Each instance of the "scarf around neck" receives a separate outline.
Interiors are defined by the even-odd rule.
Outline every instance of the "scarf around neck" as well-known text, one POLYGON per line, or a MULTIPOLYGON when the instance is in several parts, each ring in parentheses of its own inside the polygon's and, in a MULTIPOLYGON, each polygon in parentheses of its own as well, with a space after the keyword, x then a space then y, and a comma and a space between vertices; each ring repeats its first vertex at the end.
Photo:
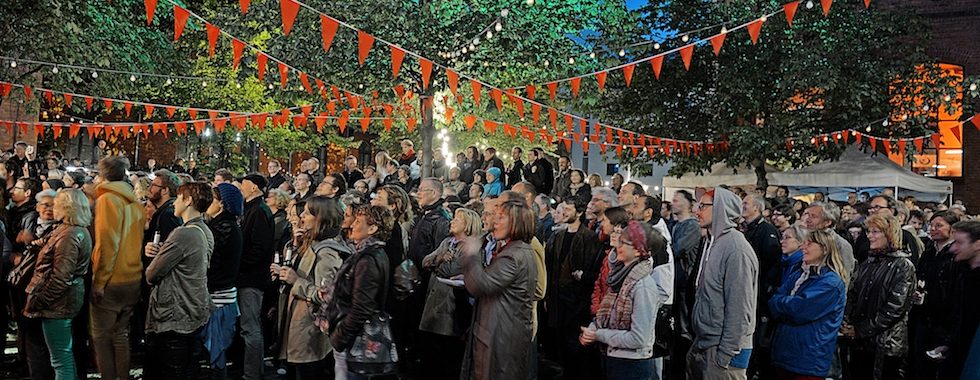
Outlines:
POLYGON ((618 330, 631 330, 632 314, 634 308, 632 291, 635 285, 643 279, 649 277, 653 270, 652 261, 648 258, 640 258, 629 265, 625 265, 623 270, 627 272, 615 287, 610 281, 610 287, 603 296, 597 314, 596 321, 599 327, 618 330))

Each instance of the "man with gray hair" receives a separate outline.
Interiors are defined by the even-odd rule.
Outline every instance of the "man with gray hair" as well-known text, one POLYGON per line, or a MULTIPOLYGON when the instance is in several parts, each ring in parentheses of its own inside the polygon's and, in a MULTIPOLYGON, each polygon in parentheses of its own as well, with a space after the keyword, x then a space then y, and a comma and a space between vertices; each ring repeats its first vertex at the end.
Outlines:
POLYGON ((771 378, 773 374, 770 359, 768 343, 768 323, 770 316, 768 305, 769 299, 780 284, 771 282, 767 283, 770 271, 777 266, 782 255, 779 239, 780 233, 763 215, 766 205, 763 196, 755 193, 750 193, 743 198, 741 215, 743 220, 741 228, 745 238, 752 247, 759 264, 758 279, 756 318, 757 322, 753 342, 755 353, 752 357, 746 376, 751 379, 757 373, 763 378, 771 378))
POLYGON ((830 202, 815 202, 808 207, 804 212, 801 220, 805 228, 809 230, 815 230, 820 229, 825 230, 833 236, 836 242, 842 258, 844 266, 849 273, 853 273, 856 263, 852 246, 847 240, 836 233, 835 227, 840 217, 840 209, 834 204, 830 202))
POLYGON ((600 223, 598 223, 598 215, 602 215, 606 209, 619 206, 618 197, 617 193, 611 189, 606 187, 599 187, 592 189, 592 199, 587 205, 585 217, 589 224, 589 229, 599 234, 600 223))

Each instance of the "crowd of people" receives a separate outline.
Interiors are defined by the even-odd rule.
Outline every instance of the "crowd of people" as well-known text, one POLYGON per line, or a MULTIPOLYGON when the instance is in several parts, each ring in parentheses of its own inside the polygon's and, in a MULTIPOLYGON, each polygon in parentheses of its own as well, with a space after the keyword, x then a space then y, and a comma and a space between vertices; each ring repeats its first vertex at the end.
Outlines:
POLYGON ((13 369, 36 379, 85 379, 91 362, 103 379, 130 379, 131 352, 144 352, 143 379, 229 378, 262 379, 272 371, 287 378, 534 379, 980 379, 980 340, 975 339, 980 313, 980 224, 959 204, 946 208, 884 194, 855 194, 839 204, 818 193, 792 198, 786 187, 749 191, 725 186, 673 193, 668 201, 616 173, 609 184, 574 167, 567 156, 553 161, 545 150, 513 148, 506 164, 492 148, 467 147, 451 165, 436 151, 431 176, 423 177, 413 142, 404 140, 399 153, 378 152, 367 166, 348 156, 340 172, 325 174, 317 158, 306 159, 294 174, 272 159, 263 172, 237 177, 225 168, 202 174, 192 162, 161 170, 152 159, 138 169, 122 156, 103 156, 94 167, 68 166, 56 150, 41 162, 27 144, 19 142, 0 170, 6 184, 2 225, 3 265, 1 334, 14 322, 18 348, 13 369))

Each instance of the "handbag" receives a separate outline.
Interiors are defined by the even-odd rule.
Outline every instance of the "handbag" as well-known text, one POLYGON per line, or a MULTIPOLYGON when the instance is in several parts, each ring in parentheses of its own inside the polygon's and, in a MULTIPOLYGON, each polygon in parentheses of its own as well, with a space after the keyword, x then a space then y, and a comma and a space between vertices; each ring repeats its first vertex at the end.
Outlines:
POLYGON ((405 258, 395 269, 393 275, 393 286, 396 294, 396 298, 400 300, 405 300, 414 292, 421 282, 418 268, 412 260, 405 258))
MULTIPOLYGON (((381 306, 379 312, 365 321, 363 330, 360 335, 356 337, 352 345, 346 352, 347 370, 363 375, 393 375, 398 373, 398 355, 390 325, 391 317, 386 313, 387 285, 382 290, 381 306)), ((373 258, 378 265, 380 273, 384 276, 386 272, 381 267, 377 258, 373 258)))

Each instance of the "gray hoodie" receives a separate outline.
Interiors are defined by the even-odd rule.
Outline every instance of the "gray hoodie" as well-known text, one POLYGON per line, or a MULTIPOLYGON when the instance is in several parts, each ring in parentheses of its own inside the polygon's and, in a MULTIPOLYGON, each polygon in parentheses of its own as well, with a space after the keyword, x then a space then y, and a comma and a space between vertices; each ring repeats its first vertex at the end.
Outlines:
POLYGON ((695 300, 692 316, 692 326, 695 333, 694 347, 703 350, 717 345, 717 365, 727 369, 732 358, 740 353, 742 349, 751 348, 755 324, 759 265, 753 249, 744 236, 736 227, 741 214, 741 201, 734 193, 719 187, 715 189, 709 240, 702 257, 697 279, 695 300))

